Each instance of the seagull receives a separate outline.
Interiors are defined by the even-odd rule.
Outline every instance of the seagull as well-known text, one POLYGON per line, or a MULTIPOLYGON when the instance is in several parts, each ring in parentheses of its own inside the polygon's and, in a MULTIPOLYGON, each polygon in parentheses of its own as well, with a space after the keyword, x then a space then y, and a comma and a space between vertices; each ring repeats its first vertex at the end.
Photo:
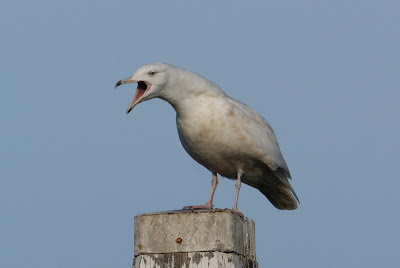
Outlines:
POLYGON ((229 179, 236 180, 235 184, 236 192, 234 205, 231 211, 243 216, 238 210, 238 197, 242 182, 257 189, 268 198, 272 205, 281 210, 292 210, 297 208, 298 197, 288 181, 291 177, 290 172, 281 152, 274 132, 271 127, 263 117, 248 106, 230 97, 218 86, 200 75, 166 63, 153 63, 140 67, 132 76, 117 82, 115 88, 121 85, 131 83, 137 83, 137 88, 133 98, 126 111, 126 115, 139 103, 155 98, 160 98, 170 103, 176 112, 176 121, 179 138, 186 152, 196 161, 212 172, 212 187, 207 203, 203 205, 183 207, 186 209, 212 209, 214 194, 218 184, 218 174, 229 179))

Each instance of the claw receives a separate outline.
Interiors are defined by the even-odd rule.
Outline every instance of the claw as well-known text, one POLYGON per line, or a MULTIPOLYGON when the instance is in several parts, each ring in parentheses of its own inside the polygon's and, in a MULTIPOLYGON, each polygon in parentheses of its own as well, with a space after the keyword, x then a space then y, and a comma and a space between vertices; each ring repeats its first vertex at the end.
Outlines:
POLYGON ((236 209, 232 208, 234 209, 230 209, 230 211, 238 215, 243 218, 244 218, 244 215, 236 209))

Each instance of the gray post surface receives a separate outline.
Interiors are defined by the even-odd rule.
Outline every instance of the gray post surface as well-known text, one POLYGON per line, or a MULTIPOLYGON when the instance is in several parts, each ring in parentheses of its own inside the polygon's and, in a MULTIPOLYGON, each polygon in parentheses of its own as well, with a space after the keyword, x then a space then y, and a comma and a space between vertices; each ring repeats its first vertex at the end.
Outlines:
POLYGON ((225 268, 258 268, 255 252, 255 222, 248 218, 242 218, 238 215, 228 210, 214 209, 212 210, 188 210, 170 211, 137 215, 134 220, 134 255, 133 268, 167 268, 171 267, 188 268, 214 267, 225 268))

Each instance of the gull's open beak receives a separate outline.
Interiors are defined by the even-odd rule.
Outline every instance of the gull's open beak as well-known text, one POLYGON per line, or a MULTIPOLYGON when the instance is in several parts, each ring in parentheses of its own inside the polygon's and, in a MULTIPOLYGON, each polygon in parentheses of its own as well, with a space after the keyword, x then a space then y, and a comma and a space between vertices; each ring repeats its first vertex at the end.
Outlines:
POLYGON ((133 77, 131 77, 121 80, 116 83, 115 88, 123 84, 133 83, 137 82, 138 84, 135 94, 133 98, 126 111, 127 115, 137 104, 141 102, 146 94, 150 89, 151 88, 151 84, 150 83, 146 81, 142 81, 134 80, 133 77))

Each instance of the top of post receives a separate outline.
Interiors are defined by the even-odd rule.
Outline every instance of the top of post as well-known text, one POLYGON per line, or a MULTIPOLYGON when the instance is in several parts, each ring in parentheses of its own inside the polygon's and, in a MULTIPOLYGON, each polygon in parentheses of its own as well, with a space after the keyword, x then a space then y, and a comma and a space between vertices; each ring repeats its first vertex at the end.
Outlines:
POLYGON ((232 252, 255 260, 255 224, 253 220, 245 217, 243 218, 229 210, 215 209, 210 210, 183 210, 148 213, 135 216, 134 239, 134 246, 135 256, 142 254, 168 253, 187 252, 196 252, 200 251, 207 252, 217 251, 222 252, 232 252))

